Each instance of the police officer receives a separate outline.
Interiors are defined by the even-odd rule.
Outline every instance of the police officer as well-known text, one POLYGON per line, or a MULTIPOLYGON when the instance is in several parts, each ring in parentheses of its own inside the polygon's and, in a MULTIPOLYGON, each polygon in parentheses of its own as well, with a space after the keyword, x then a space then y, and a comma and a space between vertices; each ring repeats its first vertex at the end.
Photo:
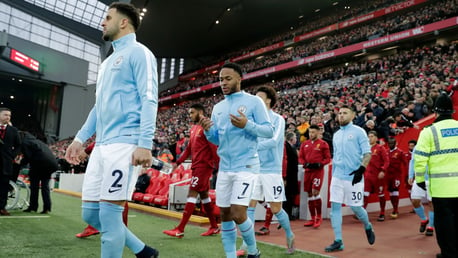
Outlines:
POLYGON ((414 168, 416 176, 417 185, 425 189, 425 176, 426 166, 428 166, 429 180, 429 190, 431 195, 435 213, 434 223, 436 228, 436 237, 442 253, 437 255, 437 257, 455 258, 458 257, 458 154, 458 121, 452 119, 452 114, 454 113, 452 101, 447 94, 443 93, 438 97, 435 105, 436 119, 432 126, 424 128, 420 134, 414 154, 415 164, 414 168))

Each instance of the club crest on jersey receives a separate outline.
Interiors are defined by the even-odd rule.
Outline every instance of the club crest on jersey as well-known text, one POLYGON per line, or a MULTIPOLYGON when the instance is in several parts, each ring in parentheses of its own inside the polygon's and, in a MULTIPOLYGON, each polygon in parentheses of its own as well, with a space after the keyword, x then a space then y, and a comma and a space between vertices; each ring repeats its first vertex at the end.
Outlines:
POLYGON ((245 113, 247 109, 247 107, 243 105, 239 106, 237 110, 242 113, 245 113))
POLYGON ((114 63, 114 66, 118 66, 122 63, 123 59, 123 56, 121 56, 117 58, 114 63))

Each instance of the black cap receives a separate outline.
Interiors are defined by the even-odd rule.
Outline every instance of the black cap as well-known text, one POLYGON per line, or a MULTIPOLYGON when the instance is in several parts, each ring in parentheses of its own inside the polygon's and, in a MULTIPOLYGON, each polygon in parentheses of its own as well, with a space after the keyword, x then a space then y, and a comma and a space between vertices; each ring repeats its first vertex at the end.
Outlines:
POLYGON ((450 114, 454 113, 453 104, 451 98, 445 93, 441 93, 441 94, 437 99, 435 103, 435 112, 439 113, 440 114, 450 114))

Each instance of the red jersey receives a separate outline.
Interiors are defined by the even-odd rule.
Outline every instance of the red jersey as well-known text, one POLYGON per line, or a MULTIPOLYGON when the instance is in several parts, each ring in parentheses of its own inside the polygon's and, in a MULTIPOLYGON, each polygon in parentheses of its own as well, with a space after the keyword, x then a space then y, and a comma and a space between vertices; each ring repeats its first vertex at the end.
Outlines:
POLYGON ((387 170, 388 176, 393 176, 397 175, 401 176, 401 175, 405 174, 406 166, 407 166, 406 155, 403 151, 397 148, 394 149, 389 151, 389 157, 390 161, 389 162, 389 166, 387 170))
MULTIPOLYGON (((321 163, 322 167, 318 170, 323 170, 324 165, 328 164, 330 162, 331 158, 329 146, 323 139, 318 139, 314 141, 310 140, 307 140, 301 144, 299 154, 299 164, 314 163, 321 163)), ((307 168, 306 171, 311 170, 307 168)))
POLYGON ((209 167, 216 168, 219 161, 219 157, 217 156, 216 151, 217 147, 213 144, 208 141, 204 134, 203 129, 200 125, 193 125, 190 131, 190 137, 189 142, 186 148, 176 163, 178 165, 184 162, 189 155, 193 156, 192 157, 192 163, 191 168, 204 167, 209 167))
POLYGON ((379 144, 375 144, 375 145, 371 147, 371 158, 369 163, 366 169, 366 174, 369 176, 373 176, 377 177, 380 171, 381 172, 386 172, 388 168, 389 164, 389 157, 386 148, 379 144))

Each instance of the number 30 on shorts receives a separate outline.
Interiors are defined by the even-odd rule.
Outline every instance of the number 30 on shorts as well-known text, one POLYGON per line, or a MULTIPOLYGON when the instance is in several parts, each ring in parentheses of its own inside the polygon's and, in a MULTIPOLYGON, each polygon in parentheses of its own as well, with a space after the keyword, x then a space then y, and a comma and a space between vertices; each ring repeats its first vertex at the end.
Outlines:
POLYGON ((352 192, 352 200, 362 200, 362 192, 352 192))

